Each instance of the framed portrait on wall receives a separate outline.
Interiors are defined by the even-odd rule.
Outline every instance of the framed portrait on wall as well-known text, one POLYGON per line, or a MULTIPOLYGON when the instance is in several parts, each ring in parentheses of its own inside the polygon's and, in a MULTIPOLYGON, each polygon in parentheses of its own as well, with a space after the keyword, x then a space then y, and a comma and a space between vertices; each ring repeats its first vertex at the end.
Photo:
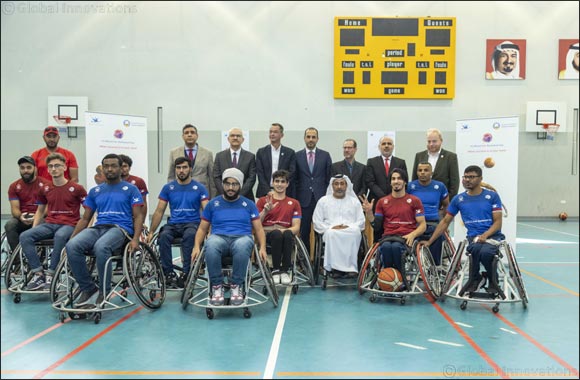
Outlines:
POLYGON ((526 40, 522 39, 488 39, 486 43, 486 79, 494 80, 497 79, 525 79, 526 67, 526 40))
POLYGON ((579 79, 579 39, 559 39, 558 68, 558 79, 579 79))

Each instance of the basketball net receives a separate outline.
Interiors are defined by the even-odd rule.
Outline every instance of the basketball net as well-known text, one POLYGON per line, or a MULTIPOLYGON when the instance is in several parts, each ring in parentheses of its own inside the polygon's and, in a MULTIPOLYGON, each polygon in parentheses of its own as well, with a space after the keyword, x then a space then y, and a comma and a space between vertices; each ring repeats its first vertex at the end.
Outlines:
POLYGON ((546 139, 549 140, 554 140, 555 138, 556 132, 557 132, 560 125, 558 124, 543 124, 543 127, 546 133, 546 139))
POLYGON ((68 126, 71 123, 72 117, 68 116, 64 116, 54 115, 53 118, 57 123, 57 124, 62 125, 68 126))

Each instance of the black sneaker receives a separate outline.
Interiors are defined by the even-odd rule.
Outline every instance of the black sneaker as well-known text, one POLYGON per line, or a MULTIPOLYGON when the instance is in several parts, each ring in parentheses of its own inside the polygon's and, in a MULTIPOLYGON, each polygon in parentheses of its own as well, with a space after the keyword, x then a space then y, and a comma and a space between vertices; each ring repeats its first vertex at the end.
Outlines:
POLYGON ((77 299, 76 304, 77 307, 81 307, 89 305, 95 305, 95 301, 92 301, 93 296, 97 293, 98 289, 98 288, 94 287, 92 290, 88 291, 82 291, 80 297, 77 299))
POLYGON ((178 282, 178 278, 175 272, 171 272, 171 273, 165 275, 165 280, 166 288, 169 289, 179 289, 178 282))
POLYGON ((102 292, 99 291, 98 298, 97 296, 96 303, 97 307, 100 307, 104 300, 104 296, 102 292))
POLYGON ((182 274, 178 276, 177 280, 177 284, 178 288, 183 289, 185 286, 186 281, 188 276, 188 274, 182 273, 182 274))

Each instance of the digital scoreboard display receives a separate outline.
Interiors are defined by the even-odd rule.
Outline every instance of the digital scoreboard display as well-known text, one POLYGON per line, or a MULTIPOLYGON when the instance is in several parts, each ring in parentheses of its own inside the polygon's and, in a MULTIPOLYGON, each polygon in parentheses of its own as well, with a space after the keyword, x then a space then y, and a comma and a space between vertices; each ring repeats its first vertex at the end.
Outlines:
POLYGON ((452 17, 389 18, 369 17, 335 17, 334 24, 334 98, 437 99, 450 99, 454 98, 455 80, 455 35, 456 19, 452 17))

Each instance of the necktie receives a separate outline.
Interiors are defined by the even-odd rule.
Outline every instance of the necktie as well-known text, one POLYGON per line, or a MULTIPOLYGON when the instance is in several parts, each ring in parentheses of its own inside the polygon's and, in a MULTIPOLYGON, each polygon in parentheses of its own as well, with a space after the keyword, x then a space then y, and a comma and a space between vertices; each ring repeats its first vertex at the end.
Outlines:
POLYGON ((388 158, 385 158, 385 171, 387 178, 389 174, 389 167, 388 158))
POLYGON ((193 162, 193 149, 188 149, 188 157, 191 162, 193 162))
POLYGON ((237 153, 235 152, 234 151, 233 156, 232 163, 234 168, 237 167, 237 153))
POLYGON ((308 151, 308 165, 311 173, 312 173, 314 164, 314 152, 310 151, 309 153, 308 151))

